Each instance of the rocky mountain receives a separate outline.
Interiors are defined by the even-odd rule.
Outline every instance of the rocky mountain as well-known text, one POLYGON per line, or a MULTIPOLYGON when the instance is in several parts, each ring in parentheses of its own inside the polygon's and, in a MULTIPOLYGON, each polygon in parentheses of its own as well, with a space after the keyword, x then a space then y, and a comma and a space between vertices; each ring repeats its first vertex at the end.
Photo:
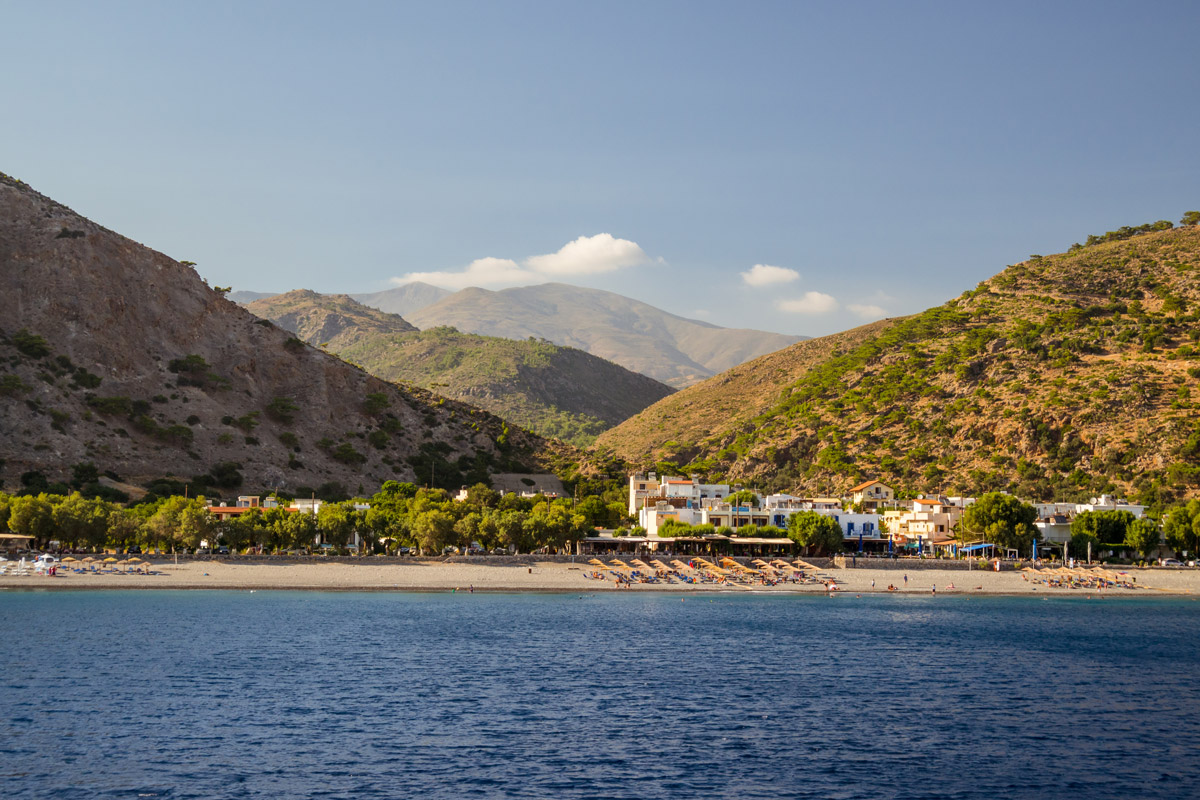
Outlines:
POLYGON ((537 338, 585 351, 675 387, 686 386, 765 353, 774 351, 806 338, 752 330, 726 328, 673 315, 649 305, 610 292, 553 283, 495 291, 468 287, 405 317, 422 330, 446 325, 462 331, 511 339, 537 338))
POLYGON ((401 317, 362 306, 344 295, 322 295, 302 290, 251 303, 247 308, 257 314, 386 380, 410 383, 471 403, 536 432, 582 446, 589 444, 596 435, 672 393, 671 387, 587 353, 538 340, 513 340, 461 333, 452 328, 436 328, 419 333, 401 317))
MULTIPOLYGON (((384 312, 403 316, 433 304, 452 293, 450 291, 421 282, 412 282, 395 288, 377 292, 347 295, 352 299, 364 305, 384 312)), ((260 300, 276 297, 279 293, 240 290, 228 292, 227 297, 237 303, 247 305, 260 300)))
POLYGON ((73 464, 90 463, 109 476, 140 484, 168 476, 233 491, 306 488, 337 482, 350 491, 372 490, 387 479, 412 480, 434 474, 439 485, 457 486, 494 472, 543 471, 553 451, 547 443, 479 409, 411 387, 400 388, 304 343, 287 331, 248 312, 210 287, 189 267, 93 223, 8 176, 0 175, 0 372, 0 474, 6 486, 67 477, 73 464))
POLYGON ((1163 230, 1164 222, 1095 237, 1063 254, 1035 257, 1010 267, 956 299, 920 314, 797 344, 675 394, 600 437, 598 447, 642 464, 671 460, 698 474, 754 483, 765 488, 818 492, 842 490, 866 477, 878 477, 903 489, 960 492, 1009 490, 1030 498, 1075 498, 1107 491, 1132 494, 1151 504, 1197 494, 1200 481, 1200 230, 1195 226, 1163 230))
POLYGON ((398 287, 378 292, 350 295, 354 300, 364 305, 389 313, 403 316, 411 314, 433 304, 450 295, 450 291, 418 281, 409 283, 398 287))
POLYGON ((257 316, 270 320, 307 342, 340 355, 343 349, 362 340, 388 335, 415 332, 416 328, 396 314, 386 313, 360 304, 347 295, 324 295, 308 290, 297 290, 254 301, 245 307, 257 316))
POLYGON ((225 296, 232 301, 244 305, 258 300, 272 297, 279 293, 269 292, 260 292, 244 290, 229 291, 225 296))

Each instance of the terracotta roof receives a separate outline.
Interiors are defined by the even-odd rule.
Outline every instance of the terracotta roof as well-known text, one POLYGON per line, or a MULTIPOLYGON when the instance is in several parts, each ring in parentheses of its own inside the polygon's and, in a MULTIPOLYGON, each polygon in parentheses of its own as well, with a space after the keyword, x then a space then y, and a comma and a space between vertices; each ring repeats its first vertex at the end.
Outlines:
POLYGON ((852 488, 851 491, 853 492, 857 492, 869 487, 877 483, 883 485, 881 481, 875 480, 871 480, 852 488))
POLYGON ((913 504, 940 505, 944 504, 938 500, 924 499, 918 498, 913 500, 913 504))

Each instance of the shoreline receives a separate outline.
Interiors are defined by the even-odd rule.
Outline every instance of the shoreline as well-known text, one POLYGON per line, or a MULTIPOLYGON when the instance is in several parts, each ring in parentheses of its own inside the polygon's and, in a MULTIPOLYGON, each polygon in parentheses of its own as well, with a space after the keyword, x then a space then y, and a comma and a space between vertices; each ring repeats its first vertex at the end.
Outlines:
MULTIPOLYGON (((153 574, 128 573, 78 574, 64 571, 53 577, 33 573, 23 576, 0 574, 0 590, 140 590, 322 591, 337 592, 470 592, 565 593, 651 592, 686 595, 699 593, 809 595, 828 594, 824 583, 768 585, 752 585, 661 583, 617 587, 612 579, 598 580, 586 576, 595 570, 587 565, 552 562, 527 562, 505 565, 414 561, 401 564, 343 563, 244 563, 188 562, 153 564, 153 574)), ((1123 569, 1136 579, 1137 589, 1053 587, 1026 579, 1026 573, 929 569, 888 568, 824 569, 820 575, 838 584, 836 594, 852 595, 873 594, 916 596, 1132 596, 1200 595, 1200 569, 1123 569), (887 591, 890 583, 898 590, 887 591)))

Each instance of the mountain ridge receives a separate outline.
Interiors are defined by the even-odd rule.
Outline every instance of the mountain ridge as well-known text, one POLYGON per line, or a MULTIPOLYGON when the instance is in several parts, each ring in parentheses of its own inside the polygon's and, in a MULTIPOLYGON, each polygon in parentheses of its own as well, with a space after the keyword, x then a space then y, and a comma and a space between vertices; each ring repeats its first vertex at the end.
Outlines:
POLYGON ((461 333, 449 327, 418 331, 400 316, 388 314, 357 303, 345 295, 323 295, 302 289, 250 304, 247 309, 286 328, 312 344, 318 344, 385 380, 411 383, 477 405, 540 434, 560 438, 578 445, 590 444, 595 435, 672 392, 670 387, 587 353, 538 340, 511 340, 461 333))
POLYGON ((466 332, 512 339, 534 337, 586 351, 679 389, 734 365, 806 338, 746 329, 723 328, 712 323, 689 319, 615 293, 557 283, 549 283, 494 291, 471 286, 405 317, 419 328, 450 326, 466 332))
POLYGON ((0 269, 7 290, 0 294, 0 421, 8 434, 0 440, 0 476, 8 482, 32 472, 60 478, 75 463, 90 463, 134 483, 168 475, 185 478, 232 463, 260 488, 294 488, 336 482, 351 490, 390 479, 413 480, 433 463, 447 484, 526 466, 538 472, 561 450, 482 411, 413 387, 400 389, 299 341, 277 326, 257 318, 210 287, 190 267, 98 225, 7 175, 0 174, 0 269))
POLYGON ((1034 498, 1079 497, 1106 492, 1134 494, 1150 505, 1196 494, 1200 483, 1200 417, 1195 400, 1200 369, 1200 229, 1193 226, 1104 241, 1012 265, 955 299, 916 315, 860 329, 857 338, 825 337, 793 346, 672 396, 598 438, 597 447, 643 465, 667 460, 690 472, 803 492, 841 491, 864 478, 878 478, 915 491, 945 490, 957 493, 1003 490, 1034 498), (715 426, 708 423, 720 416, 704 399, 719 394, 721 380, 751 409, 715 426), (804 359, 797 352, 805 346, 816 349, 804 359))

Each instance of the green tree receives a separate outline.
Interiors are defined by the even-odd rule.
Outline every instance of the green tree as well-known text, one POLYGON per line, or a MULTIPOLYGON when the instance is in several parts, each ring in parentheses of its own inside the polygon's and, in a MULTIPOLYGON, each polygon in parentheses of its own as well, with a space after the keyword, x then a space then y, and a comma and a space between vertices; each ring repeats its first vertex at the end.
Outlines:
POLYGON ((309 550, 314 546, 318 531, 317 518, 314 514, 302 513, 289 513, 282 523, 284 533, 282 537, 288 547, 309 550))
POLYGON ((528 552, 530 548, 525 536, 525 529, 523 523, 525 514, 516 510, 506 510, 501 512, 494 517, 498 540, 502 546, 513 547, 519 552, 528 552))
POLYGON ((429 554, 438 553, 446 546, 452 544, 455 536, 455 521, 452 515, 442 510, 435 509, 419 514, 414 521, 413 528, 417 543, 423 553, 429 554))
POLYGON ((496 507, 499 500, 499 493, 482 483, 478 483, 467 489, 467 497, 465 502, 472 507, 479 509, 496 507))
POLYGON ((1129 525, 1124 543, 1128 546, 1134 548, 1145 557, 1149 557, 1154 550, 1159 546, 1161 538, 1159 529, 1153 520, 1144 517, 1136 519, 1129 525))
POLYGON ((478 512, 471 512, 459 519, 453 526, 456 542, 461 546, 468 546, 473 542, 479 539, 480 528, 483 520, 482 514, 478 512))
POLYGON ((1171 510, 1167 516, 1164 526, 1164 532, 1167 543, 1177 551, 1185 551, 1190 554, 1195 554, 1200 543, 1200 500, 1191 500, 1186 505, 1177 507, 1171 510))
MULTIPOLYGON (((183 526, 185 509, 191 509, 197 504, 207 513, 204 503, 198 498, 187 498, 179 496, 172 496, 162 501, 147 521, 145 527, 146 534, 156 546, 167 547, 173 552, 182 541, 185 533, 183 526)), ((190 527, 195 523, 197 511, 188 512, 187 522, 190 527)), ((192 533, 189 526, 188 534, 192 533)))
POLYGON ((1085 531, 1071 533, 1068 545, 1068 552, 1073 558, 1083 559, 1087 558, 1089 551, 1089 543, 1091 546, 1091 552, 1093 556, 1098 555, 1100 543, 1096 536, 1085 531))
POLYGON ((53 517, 58 537, 73 547, 84 546, 95 548, 103 546, 108 536, 108 523, 112 505, 100 500, 88 500, 78 492, 74 492, 53 508, 53 517))
POLYGON ((180 509, 178 538, 185 546, 193 549, 199 547, 202 540, 210 541, 217 527, 217 521, 209 511, 203 497, 196 497, 180 509))
POLYGON ((143 527, 146 520, 136 509, 112 508, 109 513, 107 520, 107 542, 119 548, 123 549, 139 541, 143 533, 143 527))
POLYGON ((47 494, 19 496, 12 499, 10 508, 9 527, 16 534, 33 537, 37 548, 45 548, 55 532, 54 517, 54 508, 47 494))
POLYGON ((1185 226, 1191 226, 1200 225, 1200 211, 1193 210, 1185 212, 1181 220, 1181 224, 1185 226))
POLYGON ((598 496, 590 496, 579 502, 575 511, 582 516, 586 525, 593 528, 600 527, 612 527, 620 522, 620 514, 614 515, 613 509, 598 496))
POLYGON ((787 536, 804 548, 813 551, 819 555, 841 552, 844 542, 843 532, 837 521, 830 516, 813 511, 803 511, 791 515, 788 521, 787 536))
POLYGON ((727 499, 730 505, 737 506, 741 506, 758 507, 760 503, 757 493, 749 489, 745 489, 731 494, 727 499))
POLYGON ((1127 530, 1135 518, 1131 512, 1124 510, 1110 510, 1112 511, 1086 512, 1078 515, 1072 520, 1071 527, 1072 535, 1079 533, 1090 534, 1103 544, 1112 545, 1121 545, 1125 543, 1127 530))
POLYGON ((326 503, 322 505, 317 514, 317 527, 325 542, 341 548, 346 546, 355 529, 356 515, 352 505, 347 502, 342 503, 326 503))
POLYGON ((963 515, 960 534, 983 536, 985 540, 1001 547, 1027 552, 1031 547, 1035 531, 1033 524, 1036 518, 1036 509, 1031 505, 1022 502, 1013 496, 997 492, 984 494, 976 503, 967 507, 963 515))

